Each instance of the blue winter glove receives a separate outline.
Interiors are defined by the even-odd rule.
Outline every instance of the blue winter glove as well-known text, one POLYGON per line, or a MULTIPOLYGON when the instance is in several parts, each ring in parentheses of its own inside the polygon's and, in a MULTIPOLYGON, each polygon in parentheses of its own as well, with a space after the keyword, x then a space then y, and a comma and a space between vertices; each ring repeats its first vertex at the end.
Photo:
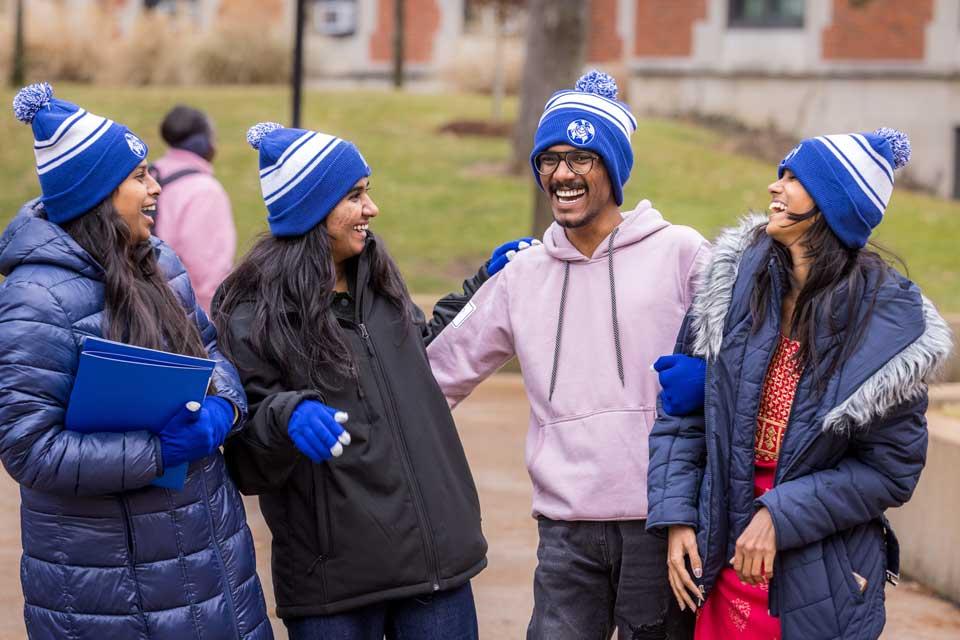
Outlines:
POLYGON ((704 405, 706 365, 704 359, 678 354, 662 356, 652 366, 658 372, 661 388, 660 399, 664 411, 670 416, 685 416, 701 411, 704 405))
POLYGON ((507 263, 513 259, 518 252, 530 247, 541 244, 540 241, 531 237, 527 237, 507 242, 501 245, 494 250, 486 265, 488 275, 491 277, 501 270, 507 263))
POLYGON ((347 413, 336 410, 316 400, 303 400, 295 408, 288 422, 288 433, 295 446, 315 463, 319 463, 342 454, 343 447, 350 444, 350 435, 340 426, 348 420, 347 413))
POLYGON ((190 402, 168 421, 158 435, 161 441, 161 452, 164 468, 167 469, 208 456, 217 446, 213 422, 208 411, 205 420, 202 405, 197 402, 190 402))
POLYGON ((218 448, 224 441, 234 424, 235 413, 234 406, 230 401, 218 396, 208 396, 203 403, 202 412, 206 414, 211 423, 214 440, 214 449, 218 448))

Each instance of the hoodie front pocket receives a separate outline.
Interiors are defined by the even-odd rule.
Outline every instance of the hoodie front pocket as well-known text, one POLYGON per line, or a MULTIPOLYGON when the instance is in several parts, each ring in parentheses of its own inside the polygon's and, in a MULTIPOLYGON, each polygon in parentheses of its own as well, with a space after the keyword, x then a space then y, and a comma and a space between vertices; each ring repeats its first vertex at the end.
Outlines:
POLYGON ((538 510, 552 518, 605 519, 641 518, 646 516, 646 477, 649 459, 648 440, 648 427, 654 412, 644 407, 598 411, 557 421, 540 427, 537 444, 528 462, 528 471, 535 485, 538 510))

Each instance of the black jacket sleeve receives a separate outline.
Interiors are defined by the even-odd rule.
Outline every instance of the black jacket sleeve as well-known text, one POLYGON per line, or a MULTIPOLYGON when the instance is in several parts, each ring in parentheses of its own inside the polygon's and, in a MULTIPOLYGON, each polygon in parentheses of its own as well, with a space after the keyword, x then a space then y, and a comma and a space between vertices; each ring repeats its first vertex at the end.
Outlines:
MULTIPOLYGON (((425 346, 428 346, 459 313, 477 291, 489 277, 484 263, 475 275, 463 282, 463 293, 451 293, 443 297, 435 304, 431 318, 428 322, 422 316, 417 319, 422 321, 422 327, 421 332, 425 346)), ((420 313, 418 307, 415 312, 420 313)))
POLYGON ((252 495, 273 491, 283 486, 302 455, 292 442, 287 431, 287 424, 296 406, 304 399, 324 400, 315 390, 291 390, 285 387, 280 371, 257 355, 250 346, 248 313, 242 304, 232 315, 229 325, 231 354, 247 395, 249 410, 247 422, 240 432, 225 442, 224 453, 230 474, 243 494, 252 495))

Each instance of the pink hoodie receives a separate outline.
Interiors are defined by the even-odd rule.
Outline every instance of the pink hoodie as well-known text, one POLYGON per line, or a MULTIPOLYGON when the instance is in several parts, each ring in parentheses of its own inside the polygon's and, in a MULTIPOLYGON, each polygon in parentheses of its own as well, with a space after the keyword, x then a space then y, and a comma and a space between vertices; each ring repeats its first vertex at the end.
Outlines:
POLYGON ((158 201, 157 221, 153 233, 171 246, 186 268, 199 304, 209 314, 211 300, 217 288, 232 268, 237 242, 229 198, 221 184, 214 178, 211 164, 196 154, 181 149, 170 149, 166 155, 156 161, 155 165, 163 178, 188 168, 199 172, 179 178, 164 188, 158 201))
POLYGON ((709 244, 694 229, 669 224, 645 199, 587 259, 570 242, 556 222, 545 233, 544 244, 522 251, 507 267, 484 284, 454 321, 429 345, 428 354, 433 372, 451 407, 463 400, 476 385, 516 355, 519 359, 531 408, 525 460, 533 485, 533 514, 556 520, 639 520, 647 516, 646 483, 648 460, 648 435, 654 423, 659 384, 651 365, 662 354, 671 353, 693 291, 692 277, 709 257, 709 244), (613 237, 612 264, 609 245, 613 237))

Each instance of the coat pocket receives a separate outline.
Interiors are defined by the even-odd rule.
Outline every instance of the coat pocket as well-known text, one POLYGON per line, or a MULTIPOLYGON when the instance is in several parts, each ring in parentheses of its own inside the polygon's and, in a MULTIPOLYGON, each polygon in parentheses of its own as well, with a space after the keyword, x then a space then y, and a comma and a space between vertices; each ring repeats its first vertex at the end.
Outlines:
MULTIPOLYGON (((836 563, 836 567, 842 574, 843 580, 851 595, 856 603, 863 603, 866 589, 873 585, 867 584, 862 584, 860 580, 864 577, 854 569, 851 562, 848 550, 842 535, 835 535, 830 540, 830 545, 834 553, 836 563)), ((828 567, 828 571, 832 568, 828 567)))
POLYGON ((311 468, 313 480, 313 510, 315 515, 316 535, 316 555, 307 571, 308 575, 314 574, 318 577, 322 593, 322 598, 325 603, 329 592, 326 581, 326 563, 332 552, 333 535, 326 489, 325 470, 315 463, 311 468))

